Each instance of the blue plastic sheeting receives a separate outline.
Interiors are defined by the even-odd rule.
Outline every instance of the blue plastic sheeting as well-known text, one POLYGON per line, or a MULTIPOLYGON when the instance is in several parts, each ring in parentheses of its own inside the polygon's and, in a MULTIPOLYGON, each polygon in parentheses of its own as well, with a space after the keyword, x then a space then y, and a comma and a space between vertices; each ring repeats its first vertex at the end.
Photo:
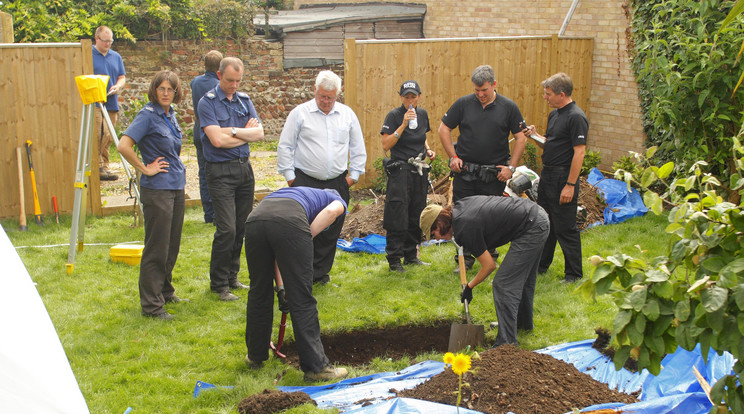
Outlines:
POLYGON ((472 414, 482 414, 481 412, 468 409, 461 407, 458 412, 457 407, 426 401, 407 398, 397 398, 385 401, 369 406, 344 412, 350 414, 367 414, 390 413, 435 413, 472 414))
POLYGON ((662 361, 662 370, 658 376, 653 376, 646 370, 635 374, 625 369, 615 371, 613 362, 591 347, 594 340, 586 340, 549 347, 539 351, 571 364, 581 371, 598 381, 605 383, 611 388, 626 393, 642 390, 640 398, 642 402, 631 404, 602 404, 584 408, 581 412, 608 408, 619 408, 626 412, 632 412, 638 414, 701 414, 708 413, 712 405, 703 391, 692 370, 694 365, 711 385, 723 376, 733 372, 734 357, 729 352, 719 356, 711 348, 707 365, 703 360, 699 344, 692 352, 679 348, 675 353, 667 355, 662 361))
POLYGON ((212 384, 200 381, 197 381, 193 392, 193 398, 195 398, 203 391, 219 388, 230 389, 234 388, 234 386, 219 386, 219 387, 212 384))
MULTIPOLYGON (((457 407, 411 399, 400 399, 388 400, 396 396, 389 389, 403 390, 413 388, 435 375, 444 371, 445 363, 433 361, 425 361, 396 372, 384 372, 356 378, 347 379, 334 384, 302 387, 298 386, 283 386, 278 389, 287 392, 303 391, 308 394, 318 405, 320 409, 336 408, 340 411, 358 414, 365 413, 375 414, 390 413, 457 413, 457 407), (372 405, 362 406, 365 402, 372 405)), ((459 412, 473 414, 479 412, 460 408, 459 412)))
MULTIPOLYGON (((692 366, 696 367, 711 385, 723 376, 732 372, 734 363, 733 357, 727 353, 719 357, 712 349, 705 364, 698 347, 692 351, 686 351, 680 348, 673 354, 667 355, 661 363, 664 368, 656 378, 645 370, 639 373, 633 373, 625 369, 615 371, 613 362, 591 347, 595 340, 585 340, 550 347, 537 351, 574 365, 579 370, 614 389, 627 393, 643 390, 640 402, 632 404, 612 403, 590 406, 580 411, 588 411, 606 408, 614 408, 637 414, 703 414, 709 411, 711 404, 693 374, 692 366)), ((402 390, 412 388, 444 370, 444 362, 425 361, 398 372, 389 372, 349 379, 330 385, 301 387, 278 387, 284 392, 303 391, 316 401, 319 408, 336 408, 343 413, 366 414, 433 413, 458 414, 458 407, 405 398, 395 398, 390 389, 402 390), (373 404, 364 407, 360 401, 373 404)), ((460 408, 459 413, 477 414, 479 412, 460 408)))
POLYGON ((550 355, 557 359, 573 365, 580 371, 590 376, 597 381, 607 384, 611 389, 615 389, 624 393, 630 393, 639 391, 649 373, 645 370, 641 373, 634 373, 624 369, 616 371, 613 362, 608 358, 592 347, 594 339, 580 341, 552 346, 536 351, 536 352, 550 355))
POLYGON ((363 252, 375 254, 380 254, 385 253, 386 242, 386 238, 383 236, 375 234, 371 234, 363 238, 354 238, 352 242, 341 239, 337 239, 337 248, 349 252, 363 252))
POLYGON ((603 196, 607 205, 604 211, 604 224, 610 224, 619 223, 631 218, 644 215, 648 210, 643 201, 638 191, 632 188, 628 192, 628 186, 625 182, 613 179, 605 178, 601 172, 595 167, 590 172, 587 178, 588 183, 598 188, 598 192, 603 196))

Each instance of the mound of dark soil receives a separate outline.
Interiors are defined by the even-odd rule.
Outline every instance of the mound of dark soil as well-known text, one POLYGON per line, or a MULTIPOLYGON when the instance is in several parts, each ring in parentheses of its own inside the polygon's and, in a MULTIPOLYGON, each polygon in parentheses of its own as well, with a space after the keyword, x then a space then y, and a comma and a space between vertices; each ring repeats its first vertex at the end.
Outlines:
POLYGON ((277 390, 273 390, 265 389, 262 393, 252 395, 242 400, 237 407, 240 414, 263 414, 280 412, 299 405, 310 403, 317 405, 305 392, 297 392, 287 393, 277 390))
MULTIPOLYGON (((502 413, 513 412, 521 414, 563 414, 575 408, 582 408, 596 404, 612 402, 632 403, 637 401, 636 397, 608 389, 607 385, 599 382, 580 372, 573 366, 548 355, 527 351, 510 345, 506 345, 480 353, 480 360, 473 358, 471 370, 475 373, 465 373, 462 380, 469 386, 463 386, 461 406, 487 413, 502 413)), ((397 392, 398 396, 426 400, 455 406, 457 401, 458 377, 449 368, 414 389, 397 392)))

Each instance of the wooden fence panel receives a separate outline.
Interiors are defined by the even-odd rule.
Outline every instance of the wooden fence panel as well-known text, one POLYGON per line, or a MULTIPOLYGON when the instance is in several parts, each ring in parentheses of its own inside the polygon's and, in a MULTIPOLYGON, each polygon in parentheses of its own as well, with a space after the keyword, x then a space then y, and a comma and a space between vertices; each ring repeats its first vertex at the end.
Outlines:
MULTIPOLYGON (((544 100, 541 82, 554 73, 565 72, 574 80, 573 98, 588 116, 593 48, 593 40, 588 38, 524 37, 453 39, 379 40, 363 40, 347 39, 345 45, 345 88, 346 103, 354 109, 362 125, 368 155, 366 173, 360 180, 360 186, 370 185, 376 174, 373 165, 374 160, 383 155, 379 131, 388 111, 401 104, 398 94, 400 83, 410 79, 417 80, 423 89, 419 105, 428 111, 432 131, 428 136, 428 142, 440 156, 446 157, 436 131, 445 112, 458 97, 474 92, 470 77, 476 66, 490 64, 496 73, 497 92, 515 101, 528 123, 536 125, 539 132, 544 133, 547 123, 547 115, 551 109, 544 100)), ((455 141, 460 131, 455 130, 452 137, 455 141)))
MULTIPOLYGON (((79 43, 41 44, 0 44, 0 101, 4 110, 0 110, 0 179, 3 184, 0 199, 0 217, 18 217, 20 208, 16 153, 16 147, 23 147, 28 139, 32 141, 32 154, 39 200, 42 214, 53 214, 52 197, 56 195, 60 212, 68 213, 72 211, 74 199, 74 184, 82 104, 75 82, 75 76, 93 73, 92 65, 91 40, 85 40, 79 43)), ((23 158, 25 213, 33 220, 33 197, 28 165, 24 147, 23 158)), ((95 213, 100 215, 100 198, 87 205, 95 213)), ((93 193, 98 194, 97 186, 93 193)))

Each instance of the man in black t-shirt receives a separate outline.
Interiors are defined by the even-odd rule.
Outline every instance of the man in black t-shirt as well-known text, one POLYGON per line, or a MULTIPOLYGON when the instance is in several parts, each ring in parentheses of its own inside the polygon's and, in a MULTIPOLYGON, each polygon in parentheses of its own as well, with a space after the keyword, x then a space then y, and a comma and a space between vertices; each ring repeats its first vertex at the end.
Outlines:
MULTIPOLYGON (((548 270, 553 260, 556 242, 560 243, 564 255, 565 267, 564 282, 575 282, 583 277, 581 242, 576 220, 579 191, 578 180, 585 154, 588 128, 588 121, 585 114, 572 99, 573 82, 566 73, 558 73, 543 81, 544 96, 550 107, 555 108, 549 115, 547 128, 544 139, 544 145, 539 144, 544 150, 542 157, 543 168, 538 189, 538 204, 544 208, 550 219, 550 233, 543 250, 538 271, 542 273, 548 270)), ((541 136, 535 132, 535 128, 532 124, 524 132, 528 135, 541 136)))
MULTIPOLYGON (((454 175, 453 184, 453 202, 474 195, 503 195, 505 185, 519 164, 526 142, 526 138, 519 125, 523 118, 517 105, 510 99, 497 93, 495 89, 497 85, 492 67, 488 65, 483 65, 476 68, 471 77, 474 88, 474 93, 460 98, 450 107, 443 117, 438 130, 440 140, 449 157, 449 166, 454 175), (452 142, 452 131, 458 127, 460 132, 456 148, 452 142), (515 141, 512 155, 509 148, 509 133, 514 135, 515 141)), ((474 259, 469 252, 465 251, 465 261, 468 269, 472 267, 474 259)))
POLYGON ((517 329, 533 330, 533 305, 539 259, 549 228, 549 220, 544 210, 534 202, 521 198, 486 196, 471 196, 458 201, 454 205, 444 208, 435 204, 427 206, 421 213, 420 226, 426 240, 432 237, 449 240, 453 238, 459 244, 473 253, 481 265, 480 271, 465 286, 461 293, 461 301, 473 301, 472 290, 489 276, 497 267, 488 250, 510 243, 509 249, 493 278, 492 287, 493 298, 499 324, 495 345, 517 344, 517 329))

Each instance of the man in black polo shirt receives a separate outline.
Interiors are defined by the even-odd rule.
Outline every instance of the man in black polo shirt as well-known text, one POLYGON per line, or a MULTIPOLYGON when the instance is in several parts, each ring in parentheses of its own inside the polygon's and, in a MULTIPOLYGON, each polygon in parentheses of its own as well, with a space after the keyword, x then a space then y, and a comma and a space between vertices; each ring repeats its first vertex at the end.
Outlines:
MULTIPOLYGON (((542 157, 543 168, 538 189, 538 204, 548 213, 550 220, 550 233, 544 247, 538 269, 540 273, 547 271, 553 260, 556 242, 560 243, 564 255, 565 267, 564 282, 575 282, 583 277, 581 242, 576 218, 579 192, 578 180, 585 153, 588 128, 588 121, 585 114, 572 99, 573 82, 566 73, 558 73, 543 81, 544 96, 551 108, 556 108, 549 114, 544 146, 537 142, 544 149, 542 157)), ((534 124, 523 131, 528 135, 536 134, 534 124)))
MULTIPOLYGON (((495 89, 497 85, 492 67, 488 65, 481 65, 475 69, 471 77, 475 93, 459 98, 446 112, 438 129, 439 137, 444 149, 450 158, 449 167, 454 174, 453 187, 453 202, 474 195, 503 195, 506 181, 510 179, 521 158, 526 142, 526 138, 519 125, 523 118, 518 107, 511 99, 496 93, 495 89), (452 142, 452 130, 459 127, 459 134, 456 148, 452 142), (514 135, 515 141, 513 152, 510 157, 509 140, 510 133, 514 135)), ((468 269, 472 267, 474 260, 470 252, 465 251, 465 262, 468 269)), ((499 253, 492 252, 495 259, 499 253)))
POLYGON ((249 288, 237 279, 244 236, 245 220, 253 208, 254 182, 253 171, 249 160, 250 148, 248 143, 264 139, 264 131, 250 97, 246 93, 237 91, 244 72, 244 66, 240 58, 228 57, 221 60, 218 73, 219 83, 215 88, 207 92, 198 104, 198 115, 203 132, 202 139, 204 157, 206 161, 206 177, 215 215, 214 221, 216 228, 213 241, 210 264, 210 289, 219 294, 220 300, 230 301, 239 299, 229 289, 249 288))

